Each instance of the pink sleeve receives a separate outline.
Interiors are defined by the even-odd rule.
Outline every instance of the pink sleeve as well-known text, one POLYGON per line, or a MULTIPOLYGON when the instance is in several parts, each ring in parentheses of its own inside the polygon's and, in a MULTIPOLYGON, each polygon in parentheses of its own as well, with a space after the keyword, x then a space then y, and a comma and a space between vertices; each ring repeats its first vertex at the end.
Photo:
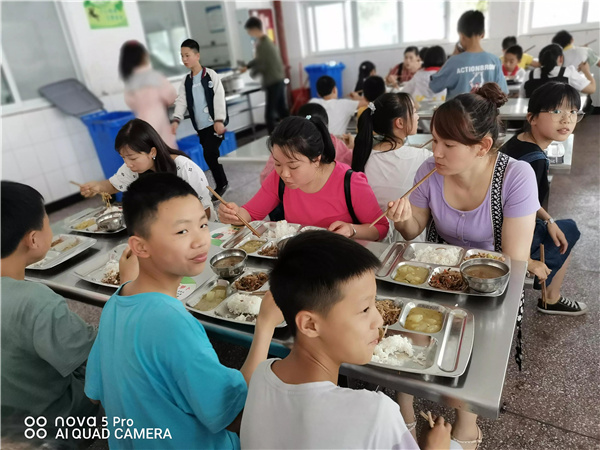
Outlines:
POLYGON ((276 171, 272 171, 262 184, 260 189, 252 198, 252 199, 242 206, 250 215, 253 220, 261 220, 265 218, 280 202, 278 195, 279 176, 276 171))
POLYGON ((271 154, 265 166, 261 172, 260 175, 260 181, 261 185, 262 185, 267 177, 274 169, 274 162, 273 157, 271 154))
MULTIPOLYGON (((361 224, 370 224, 384 213, 379 206, 374 193, 368 182, 365 174, 360 172, 354 172, 351 178, 351 189, 352 203, 356 216, 361 224)), ((374 225, 379 233, 379 240, 386 237, 389 227, 389 222, 384 216, 374 225)))
POLYGON ((161 98, 165 104, 165 105, 169 106, 173 104, 177 98, 177 92, 171 83, 165 78, 163 78, 160 89, 160 94, 161 98))
POLYGON ((344 142, 333 135, 331 135, 332 141, 334 145, 336 153, 335 161, 349 165, 350 167, 352 163, 352 151, 348 149, 348 148, 344 142))

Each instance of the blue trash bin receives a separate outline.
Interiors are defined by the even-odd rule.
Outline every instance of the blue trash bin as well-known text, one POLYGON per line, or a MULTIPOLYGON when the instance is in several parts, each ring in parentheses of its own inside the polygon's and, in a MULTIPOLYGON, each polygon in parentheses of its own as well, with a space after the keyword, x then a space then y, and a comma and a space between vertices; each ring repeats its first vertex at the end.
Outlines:
POLYGON ((126 123, 135 118, 133 112, 123 111, 109 112, 103 111, 102 111, 81 116, 81 119, 88 128, 97 152, 104 174, 107 179, 114 175, 123 164, 123 160, 115 149, 115 139, 119 131, 126 123))
POLYGON ((177 139, 177 144, 180 150, 188 154, 193 161, 204 171, 208 171, 208 166, 204 158, 203 153, 203 149, 199 141, 198 135, 191 135, 178 140, 177 139))
POLYGON ((325 64, 315 64, 306 66, 305 69, 309 76, 311 96, 312 98, 319 97, 316 88, 317 80, 322 76, 326 75, 330 76, 335 80, 338 92, 338 98, 343 98, 343 91, 342 72, 345 68, 345 64, 332 61, 325 64))

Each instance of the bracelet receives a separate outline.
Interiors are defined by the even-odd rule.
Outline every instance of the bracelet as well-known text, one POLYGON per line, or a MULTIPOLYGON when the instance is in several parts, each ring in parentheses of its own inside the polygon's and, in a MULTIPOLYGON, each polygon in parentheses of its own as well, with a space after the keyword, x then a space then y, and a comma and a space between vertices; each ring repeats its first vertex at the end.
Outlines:
POLYGON ((544 221, 547 227, 550 224, 555 224, 555 220, 551 217, 550 218, 544 221))
POLYGON ((352 231, 353 229, 353 233, 350 237, 350 238, 354 238, 356 236, 357 232, 357 231, 353 225, 351 223, 352 231))

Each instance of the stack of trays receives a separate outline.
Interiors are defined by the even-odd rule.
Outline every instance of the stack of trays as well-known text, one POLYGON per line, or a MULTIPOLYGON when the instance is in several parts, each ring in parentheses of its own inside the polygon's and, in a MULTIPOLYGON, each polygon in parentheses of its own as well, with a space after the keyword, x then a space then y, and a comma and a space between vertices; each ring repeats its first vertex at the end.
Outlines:
POLYGON ((375 348, 373 358, 370 365, 393 370, 436 376, 451 377, 459 377, 464 373, 470 359, 474 337, 474 319, 472 313, 463 309, 443 306, 430 302, 413 300, 404 298, 394 298, 377 296, 378 301, 391 300, 400 311, 397 321, 388 326, 385 337, 375 348), (407 349, 412 350, 412 357, 407 353, 407 349))
POLYGON ((468 286, 466 280, 462 283, 458 282, 455 288, 451 289, 432 286, 441 273, 446 271, 456 275, 456 279, 463 279, 459 269, 463 262, 472 258, 484 258, 503 261, 510 270, 510 258, 506 255, 500 253, 477 249, 471 249, 450 245, 431 243, 409 243, 397 242, 390 245, 386 251, 381 255, 382 266, 376 275, 379 279, 396 284, 439 292, 493 297, 500 296, 505 292, 508 282, 508 276, 498 289, 490 293, 483 293, 474 290, 468 286))

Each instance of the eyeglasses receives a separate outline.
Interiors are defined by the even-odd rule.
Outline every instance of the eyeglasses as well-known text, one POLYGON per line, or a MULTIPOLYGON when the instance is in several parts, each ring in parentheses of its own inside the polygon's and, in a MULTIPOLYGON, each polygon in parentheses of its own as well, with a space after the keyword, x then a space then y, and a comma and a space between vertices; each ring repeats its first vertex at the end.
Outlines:
POLYGON ((579 122, 584 118, 585 113, 580 111, 574 110, 569 111, 555 110, 550 111, 540 111, 542 112, 550 114, 554 122, 560 122, 564 116, 567 118, 569 122, 573 123, 574 122, 579 122))

